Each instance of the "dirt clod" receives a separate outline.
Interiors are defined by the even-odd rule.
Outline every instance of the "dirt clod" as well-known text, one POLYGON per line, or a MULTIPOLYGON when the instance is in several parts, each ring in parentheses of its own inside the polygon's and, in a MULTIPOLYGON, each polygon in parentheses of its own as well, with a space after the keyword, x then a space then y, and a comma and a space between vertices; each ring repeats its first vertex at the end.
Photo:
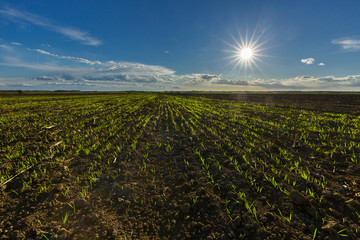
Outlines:
POLYGON ((190 204, 188 203, 186 203, 182 205, 181 210, 184 214, 188 214, 190 210, 190 204))
POLYGON ((293 191, 290 193, 290 197, 295 204, 299 206, 307 206, 311 204, 309 199, 305 197, 300 193, 297 191, 293 191))
POLYGON ((81 209, 85 207, 86 205, 86 201, 83 199, 78 199, 74 201, 75 207, 77 209, 81 209))

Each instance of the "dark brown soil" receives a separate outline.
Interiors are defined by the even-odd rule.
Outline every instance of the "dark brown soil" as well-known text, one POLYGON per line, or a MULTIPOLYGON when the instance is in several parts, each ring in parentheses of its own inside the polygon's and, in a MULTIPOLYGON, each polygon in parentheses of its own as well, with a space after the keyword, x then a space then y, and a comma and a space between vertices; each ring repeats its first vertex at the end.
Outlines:
POLYGON ((289 93, 285 92, 281 93, 271 93, 271 92, 262 94, 254 93, 243 93, 231 93, 233 94, 223 93, 214 94, 208 93, 177 93, 180 95, 188 95, 200 97, 229 100, 240 102, 254 102, 269 105, 283 105, 286 107, 291 107, 295 106, 304 109, 328 112, 356 114, 360 115, 359 109, 360 103, 360 93, 303 93, 299 92, 289 93))
MULTIPOLYGON (((231 134, 231 128, 242 128, 229 118, 225 126, 220 125, 227 119, 201 111, 198 118, 184 106, 160 94, 155 101, 144 105, 140 112, 131 113, 128 119, 136 119, 148 115, 152 117, 147 124, 139 126, 129 120, 124 126, 134 127, 132 137, 140 133, 136 147, 132 149, 132 140, 122 135, 110 137, 108 133, 104 134, 112 145, 109 151, 96 150, 89 154, 81 153, 63 160, 57 160, 54 156, 42 161, 4 185, 0 191, 0 239, 216 239, 360 239, 360 229, 360 212, 360 164, 349 161, 347 156, 335 152, 336 164, 330 163, 326 155, 320 154, 290 133, 283 134, 266 130, 260 138, 273 144, 267 151, 262 145, 254 146, 249 154, 243 150, 252 139, 242 139, 238 134, 231 134), (302 167, 310 172, 310 180, 306 181, 292 171, 288 177, 297 181, 296 187, 286 184, 283 173, 275 176, 270 168, 264 170, 250 167, 261 158, 277 170, 286 172, 286 161, 279 152, 285 148, 297 158, 303 158, 302 167), (92 181, 85 198, 79 193, 88 185, 89 170, 102 172, 92 181), (239 197, 238 192, 243 192, 256 211, 255 217, 248 210, 239 197), (228 136, 221 139, 210 133, 205 126, 212 126, 228 136), (273 176, 281 186, 276 188, 264 178, 264 171, 269 176, 273 176), (176 128, 163 109, 174 110, 174 122, 184 127, 176 128), (34 178, 33 187, 22 190, 23 182, 34 178), (305 189, 311 189, 319 196, 323 196, 321 201, 310 196, 305 189), (47 191, 35 195, 44 184, 49 182, 47 191), (115 147, 124 143, 124 150, 115 153, 115 147), (271 162, 270 155, 278 156, 279 162, 271 162), (326 178, 326 187, 322 188, 317 184, 326 178), (198 124, 184 124, 193 117, 198 124), (206 167, 213 176, 213 183, 206 174, 206 167), (206 165, 202 164, 196 151, 205 159, 206 165), (47 170, 36 179, 34 173, 43 172, 44 166, 47 170), (280 188, 288 189, 289 195, 281 193, 280 188), (214 144, 214 139, 222 144, 222 149, 214 144), (238 161, 238 165, 229 159, 230 155, 238 161), (244 155, 250 161, 250 165, 244 162, 244 155), (68 196, 63 194, 69 186, 68 196), (262 186, 261 193, 255 189, 262 186), (242 173, 236 171, 237 165, 242 173), (290 222, 285 219, 291 215, 290 222), (194 132, 188 126, 195 127, 194 132), (68 213, 68 220, 63 220, 68 213), (97 160, 99 154, 103 158, 97 160)), ((222 99, 244 102, 254 102, 278 108, 314 109, 318 112, 343 113, 345 118, 359 119, 360 95, 355 94, 201 94, 196 97, 222 99)), ((51 129, 23 141, 30 141, 29 148, 34 145, 33 151, 42 151, 47 145, 42 139, 53 134, 51 129)), ((255 111, 247 115, 268 121, 276 122, 279 116, 255 111)), ((103 123, 91 117, 82 116, 90 121, 84 128, 95 131, 103 123)), ((317 146, 321 147, 316 134, 311 132, 309 139, 317 146)), ((330 137, 339 142, 350 142, 339 134, 330 137)), ((206 100, 219 107, 230 102, 206 100)), ((360 149, 354 149, 356 159, 360 159, 360 149)), ((99 130, 99 135, 90 137, 104 137, 99 130)), ((0 149, 5 152, 5 145, 0 149)), ((355 139, 360 140, 359 134, 355 139)))

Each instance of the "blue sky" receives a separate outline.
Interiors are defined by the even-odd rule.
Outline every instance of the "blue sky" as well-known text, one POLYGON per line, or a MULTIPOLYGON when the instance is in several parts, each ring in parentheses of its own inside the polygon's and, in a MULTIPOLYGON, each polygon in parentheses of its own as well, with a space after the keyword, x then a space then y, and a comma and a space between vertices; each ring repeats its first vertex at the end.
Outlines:
POLYGON ((292 1, 284 0, 272 1, 189 0, 177 1, 173 0, 153 1, 147 0, 121 1, 109 0, 105 1, 83 0, 72 1, 18 0, 5 1, 0 0, 0 90, 18 89, 31 90, 55 90, 62 89, 93 90, 139 90, 152 91, 175 90, 212 90, 217 91, 230 90, 234 91, 249 90, 309 90, 360 91, 360 1, 356 0, 312 0, 292 1), (252 46, 253 54, 251 61, 241 60, 239 51, 247 44, 252 46))

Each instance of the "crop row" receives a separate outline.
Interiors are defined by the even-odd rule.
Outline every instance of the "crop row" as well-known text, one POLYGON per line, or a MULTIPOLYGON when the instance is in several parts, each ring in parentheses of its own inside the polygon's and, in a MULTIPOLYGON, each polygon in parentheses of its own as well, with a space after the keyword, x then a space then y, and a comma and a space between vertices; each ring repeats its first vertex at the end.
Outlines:
MULTIPOLYGON (((119 205, 129 201, 127 211, 136 215, 138 209, 147 209, 147 214, 161 216, 156 221, 156 226, 168 226, 163 229, 145 227, 139 230, 137 237, 148 234, 158 235, 159 231, 172 233, 172 226, 181 218, 192 214, 188 208, 198 211, 206 206, 220 206, 215 215, 223 216, 222 221, 239 225, 239 221, 246 219, 264 234, 279 238, 277 229, 300 229, 315 238, 335 229, 336 235, 350 237, 358 234, 360 215, 357 204, 360 193, 358 182, 360 151, 360 120, 358 116, 311 111, 293 107, 276 106, 161 94, 131 94, 125 95, 2 98, 0 112, 0 182, 20 205, 35 207, 55 200, 55 205, 65 202, 74 209, 74 214, 67 211, 62 216, 63 225, 77 215, 73 200, 80 197, 86 201, 100 194, 111 194, 111 199, 119 205), (184 189, 183 194, 175 193, 175 189, 184 189), (126 194, 134 191, 139 194, 126 194), (178 209, 179 204, 186 206, 178 209)), ((125 236, 131 232, 130 223, 121 230, 125 236)), ((119 216, 123 225, 127 220, 119 216)), ((241 234, 242 230, 238 228, 236 234, 241 234)))

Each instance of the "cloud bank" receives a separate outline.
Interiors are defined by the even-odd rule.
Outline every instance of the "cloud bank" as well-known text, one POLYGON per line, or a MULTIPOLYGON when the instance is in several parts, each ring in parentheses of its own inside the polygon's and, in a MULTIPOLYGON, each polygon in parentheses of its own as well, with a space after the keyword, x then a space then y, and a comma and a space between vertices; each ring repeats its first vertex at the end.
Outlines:
POLYGON ((326 90, 354 90, 353 87, 360 87, 360 75, 350 75, 343 77, 327 76, 321 77, 317 77, 304 75, 300 75, 293 78, 285 79, 275 79, 265 80, 261 79, 248 83, 253 86, 258 86, 265 87, 266 89, 303 90, 319 90, 317 91, 326 90))
POLYGON ((161 90, 182 90, 203 89, 214 90, 225 89, 234 91, 249 90, 284 90, 333 91, 353 91, 360 88, 360 75, 349 75, 344 77, 326 76, 318 77, 302 75, 286 79, 261 79, 251 80, 229 79, 223 78, 219 75, 205 74, 198 74, 178 75, 161 75, 157 76, 153 75, 129 75, 125 74, 109 75, 96 74, 94 75, 85 75, 77 76, 68 74, 56 75, 42 75, 31 78, 15 79, 0 78, 0 84, 3 89, 9 88, 11 89, 24 87, 24 89, 55 89, 61 88, 68 89, 76 89, 79 87, 84 90, 91 88, 95 90, 122 90, 130 88, 134 90, 138 89, 161 90))

